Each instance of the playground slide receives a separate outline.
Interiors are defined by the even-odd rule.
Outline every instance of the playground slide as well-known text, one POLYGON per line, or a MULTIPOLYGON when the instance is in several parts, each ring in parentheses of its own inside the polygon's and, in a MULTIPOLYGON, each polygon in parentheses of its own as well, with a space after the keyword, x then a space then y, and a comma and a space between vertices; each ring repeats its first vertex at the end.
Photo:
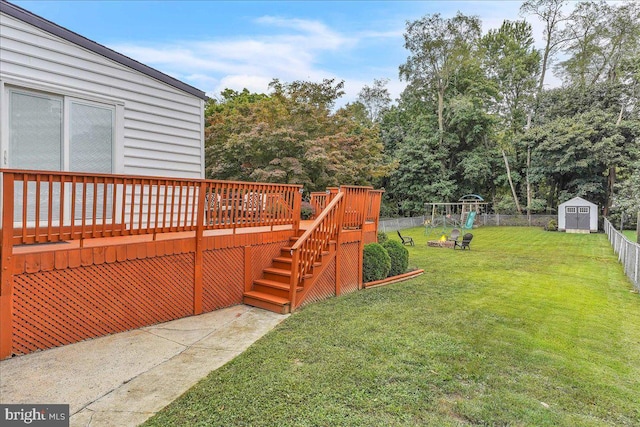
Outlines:
POLYGON ((475 211, 471 211, 468 216, 465 225, 464 229, 472 229, 476 215, 476 213, 475 211))

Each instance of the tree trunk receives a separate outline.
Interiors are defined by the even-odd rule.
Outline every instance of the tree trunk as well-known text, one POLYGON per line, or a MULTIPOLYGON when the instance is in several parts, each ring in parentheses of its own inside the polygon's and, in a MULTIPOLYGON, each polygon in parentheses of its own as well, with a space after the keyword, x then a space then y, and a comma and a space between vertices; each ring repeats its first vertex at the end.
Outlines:
MULTIPOLYGON (((529 175, 531 164, 531 149, 529 145, 527 147, 527 157, 526 180, 526 186, 527 208, 527 217, 528 225, 531 226, 531 204, 532 200, 530 178, 530 173, 529 175)), ((531 125, 532 115, 530 111, 527 116, 527 122, 526 129, 528 130, 531 125)))
POLYGON ((550 49, 550 35, 548 35, 543 57, 541 74, 537 93, 540 94, 542 93, 544 82, 547 66, 550 49))
POLYGON ((514 200, 518 214, 522 214, 522 212, 512 179, 508 159, 504 150, 503 148, 501 151, 504 160, 508 178, 514 200))
POLYGON ((531 165, 531 149, 529 146, 527 149, 527 158, 526 181, 527 205, 527 217, 528 225, 531 226, 531 204, 532 200, 531 189, 530 178, 529 173, 531 165))
POLYGON ((439 142, 441 146, 443 142, 444 124, 443 114, 444 104, 444 88, 438 88, 438 118, 439 134, 440 132, 439 138, 439 142))
POLYGON ((603 210, 603 214, 605 217, 609 215, 609 211, 611 206, 614 194, 614 186, 616 182, 616 170, 615 166, 611 166, 609 169, 607 181, 607 188, 605 205, 603 210))
POLYGON ((638 245, 639 243, 640 245, 640 211, 638 211, 637 218, 637 224, 636 231, 637 235, 636 236, 638 245))
MULTIPOLYGON (((614 194, 614 188, 616 181, 616 169, 615 165, 609 167, 607 182, 607 188, 605 205, 603 210, 603 214, 605 217, 609 215, 609 211, 613 200, 614 194)), ((616 126, 618 126, 622 123, 623 113, 625 106, 623 102, 620 110, 619 115, 616 122, 616 126)))

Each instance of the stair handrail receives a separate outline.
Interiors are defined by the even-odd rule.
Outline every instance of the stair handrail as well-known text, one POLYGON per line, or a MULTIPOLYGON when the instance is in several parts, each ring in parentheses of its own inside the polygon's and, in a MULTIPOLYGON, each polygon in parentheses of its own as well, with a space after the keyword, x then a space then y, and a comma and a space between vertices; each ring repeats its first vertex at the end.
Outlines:
POLYGON ((331 201, 315 220, 310 227, 298 239, 291 248, 292 264, 292 268, 289 297, 292 311, 297 306, 296 301, 296 295, 297 289, 303 282, 306 275, 310 273, 311 269, 316 261, 322 256, 322 252, 327 248, 332 240, 337 240, 338 234, 342 227, 344 205, 343 201, 344 197, 344 192, 339 192, 331 201))

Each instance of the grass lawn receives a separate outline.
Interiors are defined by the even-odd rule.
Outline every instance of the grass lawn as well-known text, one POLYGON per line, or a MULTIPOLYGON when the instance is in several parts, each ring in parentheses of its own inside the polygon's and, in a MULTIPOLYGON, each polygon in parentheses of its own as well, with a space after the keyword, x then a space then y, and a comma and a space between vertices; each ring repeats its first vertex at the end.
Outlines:
POLYGON ((637 240, 637 235, 635 230, 624 230, 623 233, 631 242, 636 242, 637 240))
POLYGON ((588 235, 547 232, 534 228, 486 227, 475 230, 470 252, 428 247, 422 227, 403 231, 417 242, 410 250, 410 266, 426 269, 424 275, 409 281, 363 291, 313 304, 300 310, 227 365, 215 371, 144 425, 149 426, 434 426, 482 425, 545 426, 640 426, 640 295, 634 293, 603 233, 588 235))

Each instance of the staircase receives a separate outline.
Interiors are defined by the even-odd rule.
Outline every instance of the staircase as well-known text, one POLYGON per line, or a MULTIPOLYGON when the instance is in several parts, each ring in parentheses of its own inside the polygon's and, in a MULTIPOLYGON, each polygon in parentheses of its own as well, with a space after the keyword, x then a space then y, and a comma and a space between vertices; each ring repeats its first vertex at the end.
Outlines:
MULTIPOLYGON (((291 305, 291 287, 293 266, 292 247, 300 238, 305 230, 301 230, 296 237, 291 237, 291 244, 282 248, 279 256, 273 259, 271 265, 263 270, 262 277, 253 281, 252 289, 244 293, 244 304, 261 308, 281 314, 293 312, 291 305)), ((302 276, 303 280, 296 284, 295 293, 298 306, 304 296, 313 286, 315 282, 336 254, 336 241, 331 241, 319 260, 314 262, 310 271, 302 276)))
POLYGON ((291 238, 291 245, 282 248, 280 256, 276 257, 270 266, 264 269, 261 279, 254 280, 251 290, 244 293, 243 303, 283 314, 292 312, 303 302, 306 295, 313 287, 318 279, 336 255, 338 236, 341 230, 345 207, 344 198, 344 193, 339 192, 316 219, 309 229, 291 238))

